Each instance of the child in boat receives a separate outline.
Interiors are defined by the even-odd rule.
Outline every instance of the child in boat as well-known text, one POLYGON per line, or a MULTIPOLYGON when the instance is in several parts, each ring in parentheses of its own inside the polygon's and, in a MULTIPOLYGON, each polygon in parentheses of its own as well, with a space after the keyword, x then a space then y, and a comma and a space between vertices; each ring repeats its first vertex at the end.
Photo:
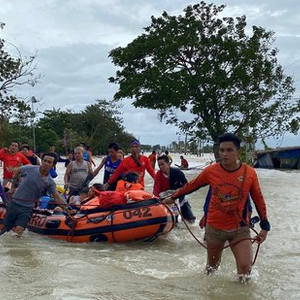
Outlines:
MULTIPOLYGON (((79 193, 79 195, 75 196, 75 195, 70 197, 69 202, 69 204, 73 209, 80 210, 81 206, 96 196, 96 190, 100 191, 104 191, 105 190, 103 185, 98 183, 94 183, 90 188, 83 188, 79 193)), ((59 207, 56 207, 54 210, 54 212, 60 212, 64 211, 59 207)))
POLYGON ((89 189, 87 188, 83 188, 79 193, 79 195, 74 195, 69 198, 69 203, 72 208, 76 208, 76 209, 80 208, 81 204, 87 197, 89 193, 89 189))

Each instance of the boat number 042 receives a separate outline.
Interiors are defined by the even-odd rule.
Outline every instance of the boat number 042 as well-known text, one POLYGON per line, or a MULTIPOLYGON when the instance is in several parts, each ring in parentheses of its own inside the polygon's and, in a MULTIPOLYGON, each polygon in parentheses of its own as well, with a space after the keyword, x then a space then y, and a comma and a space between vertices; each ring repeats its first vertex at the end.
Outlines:
POLYGON ((127 210, 123 212, 123 217, 126 219, 132 219, 133 217, 144 218, 151 217, 152 215, 149 207, 145 208, 140 208, 132 210, 127 210))

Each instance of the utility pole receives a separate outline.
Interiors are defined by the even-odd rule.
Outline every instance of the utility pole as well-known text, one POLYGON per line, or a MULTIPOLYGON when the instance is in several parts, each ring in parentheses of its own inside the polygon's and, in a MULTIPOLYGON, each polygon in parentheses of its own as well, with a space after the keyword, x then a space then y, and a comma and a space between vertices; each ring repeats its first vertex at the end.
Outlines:
POLYGON ((187 144, 188 136, 186 132, 185 139, 184 150, 184 154, 187 155, 187 144))
POLYGON ((34 96, 32 97, 31 98, 31 108, 32 122, 32 126, 33 142, 33 152, 36 153, 36 141, 35 124, 35 118, 34 103, 37 103, 38 102, 36 98, 34 96))

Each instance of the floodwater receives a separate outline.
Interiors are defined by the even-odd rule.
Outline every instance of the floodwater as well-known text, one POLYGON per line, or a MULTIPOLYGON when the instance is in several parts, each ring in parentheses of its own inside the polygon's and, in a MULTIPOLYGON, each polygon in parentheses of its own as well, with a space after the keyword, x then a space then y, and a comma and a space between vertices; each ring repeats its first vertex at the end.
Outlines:
MULTIPOLYGON (((287 172, 272 170, 257 170, 268 207, 272 229, 267 240, 261 247, 258 258, 253 270, 251 282, 246 285, 238 283, 235 273, 235 262, 229 249, 224 251, 221 269, 214 275, 207 277, 204 273, 206 251, 198 245, 185 228, 182 223, 168 235, 151 243, 139 242, 124 244, 74 244, 48 239, 26 231, 23 239, 17 239, 8 234, 0 237, 0 282, 1 290, 0 299, 47 299, 51 300, 66 299, 74 300, 97 299, 146 299, 158 300, 163 299, 237 300, 268 299, 300 299, 300 224, 299 220, 300 212, 300 172, 287 172)), ((206 189, 202 189, 189 197, 195 213, 200 219, 206 189)), ((200 171, 190 170, 185 173, 190 180, 200 171)), ((192 229, 199 237, 202 233, 197 225, 193 225, 192 229)), ((58 182, 62 184, 63 166, 60 165, 58 182)), ((199 158, 192 158, 191 162, 195 165, 203 163, 199 158)), ((147 188, 151 189, 152 180, 147 177, 147 188)))

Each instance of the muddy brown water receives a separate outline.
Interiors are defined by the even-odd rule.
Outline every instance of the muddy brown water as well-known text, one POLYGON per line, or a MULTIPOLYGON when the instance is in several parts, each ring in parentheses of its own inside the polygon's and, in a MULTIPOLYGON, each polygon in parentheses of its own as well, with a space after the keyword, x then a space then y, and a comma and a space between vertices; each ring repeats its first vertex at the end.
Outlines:
MULTIPOLYGON (((152 243, 137 242, 126 244, 74 244, 53 240, 28 232, 20 239, 13 238, 9 233, 0 238, 0 284, 1 288, 0 299, 67 299, 71 300, 100 299, 150 299, 154 300, 167 299, 250 300, 255 299, 300 299, 300 220, 300 172, 285 172, 273 170, 258 170, 259 179, 267 202, 272 229, 266 242, 262 245, 257 262, 254 267, 251 282, 247 285, 238 284, 235 273, 235 264, 230 250, 225 250, 220 271, 212 276, 206 276, 204 272, 206 253, 193 239, 182 223, 168 235, 159 239, 152 243)), ((188 197, 198 218, 202 216, 202 206, 207 189, 204 188, 188 197)), ((200 171, 192 170, 186 172, 188 179, 192 178, 200 171)), ((197 225, 192 225, 193 231, 200 236, 201 232, 197 225)), ((147 177, 147 188, 151 189, 152 181, 147 177)))

